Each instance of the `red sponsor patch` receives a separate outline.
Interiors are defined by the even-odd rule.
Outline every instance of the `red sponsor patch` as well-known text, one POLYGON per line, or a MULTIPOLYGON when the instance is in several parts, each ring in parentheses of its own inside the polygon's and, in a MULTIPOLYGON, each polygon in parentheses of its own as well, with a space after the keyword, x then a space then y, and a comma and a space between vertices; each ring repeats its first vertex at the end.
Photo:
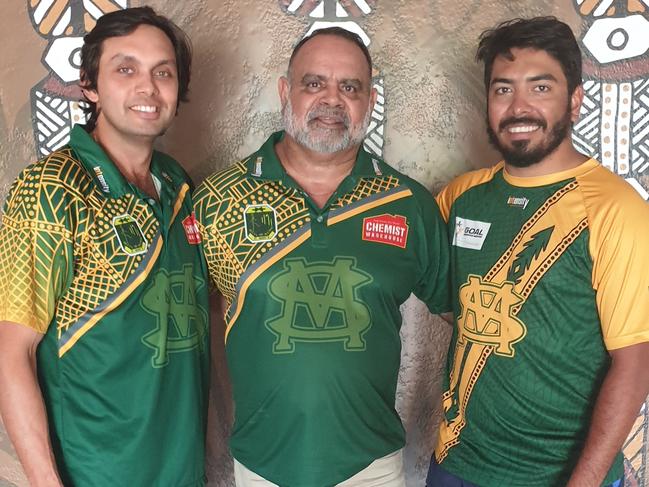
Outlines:
POLYGON ((364 218, 363 223, 363 228, 362 239, 368 241, 376 242, 396 246, 402 248, 406 247, 408 232, 408 226, 406 216, 384 214, 379 216, 364 218))
POLYGON ((201 237, 196 218, 193 211, 192 214, 184 219, 182 222, 186 235, 188 243, 194 245, 201 243, 201 237))

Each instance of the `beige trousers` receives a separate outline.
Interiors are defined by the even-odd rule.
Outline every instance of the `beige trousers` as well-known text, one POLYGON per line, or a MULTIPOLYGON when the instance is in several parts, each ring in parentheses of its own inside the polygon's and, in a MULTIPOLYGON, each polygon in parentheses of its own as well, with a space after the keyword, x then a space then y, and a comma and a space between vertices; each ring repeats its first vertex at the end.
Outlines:
MULTIPOLYGON (((403 454, 401 449, 384 457, 378 459, 373 462, 367 467, 348 479, 339 484, 338 487, 405 487, 405 479, 403 465, 403 454)), ((280 487, 273 483, 266 480, 248 469, 235 459, 234 462, 234 471, 236 487, 280 487)))

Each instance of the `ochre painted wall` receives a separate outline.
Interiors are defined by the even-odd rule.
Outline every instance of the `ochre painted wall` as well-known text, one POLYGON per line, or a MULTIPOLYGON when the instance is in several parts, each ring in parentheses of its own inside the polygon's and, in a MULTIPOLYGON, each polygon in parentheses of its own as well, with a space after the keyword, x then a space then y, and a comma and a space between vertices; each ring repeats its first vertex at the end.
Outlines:
MULTIPOLYGON (((352 22, 371 39, 370 49, 374 57, 376 82, 383 90, 383 103, 375 110, 374 145, 391 164, 435 191, 452 177, 474 167, 491 164, 498 156, 488 145, 484 128, 484 94, 481 68, 472 60, 479 32, 507 18, 553 14, 568 22, 585 44, 587 100, 580 123, 575 126, 575 144, 626 177, 646 198, 649 187, 649 42, 643 22, 649 23, 647 1, 521 0, 507 2, 491 0, 341 0, 338 10, 335 0, 199 0, 188 2, 157 0, 149 4, 178 23, 193 39, 195 57, 190 103, 181 107, 178 119, 158 146, 180 160, 196 181, 252 152, 280 123, 276 81, 284 73, 292 45, 317 21, 352 22)), ((0 196, 3 200, 9 186, 22 167, 65 138, 57 138, 62 127, 79 116, 73 79, 66 84, 59 77, 72 76, 75 40, 94 22, 78 1, 53 1, 64 10, 71 6, 72 19, 68 24, 38 7, 52 2, 41 0, 7 0, 0 16, 0 60, 0 196), (47 105, 55 106, 58 114, 48 114, 47 105)), ((435 436, 439 412, 440 381, 450 330, 447 325, 432 316, 413 298, 404 305, 403 351, 397 403, 408 433, 406 455, 408 486, 421 486, 435 436)), ((216 339, 214 376, 210 414, 208 471, 211 486, 231 486, 231 464, 226 445, 230 413, 227 380, 222 364, 221 340, 216 339)), ((643 408, 626 451, 634 481, 645 485, 646 419, 643 408)), ((27 485, 5 433, 0 427, 0 485, 27 485)), ((143 5, 140 1, 110 0, 114 8, 143 5)))

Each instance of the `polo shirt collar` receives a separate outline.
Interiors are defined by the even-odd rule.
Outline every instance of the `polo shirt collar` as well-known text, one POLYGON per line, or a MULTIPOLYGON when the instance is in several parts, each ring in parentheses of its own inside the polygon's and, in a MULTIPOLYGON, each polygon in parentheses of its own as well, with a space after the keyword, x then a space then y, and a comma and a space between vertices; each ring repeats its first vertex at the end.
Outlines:
MULTIPOLYGON (((291 180, 279 160, 274 149, 275 145, 283 139, 285 132, 280 131, 272 134, 256 153, 247 161, 248 173, 253 176, 260 179, 288 181, 291 180)), ((373 157, 360 146, 354 166, 350 175, 352 179, 356 180, 362 178, 373 178, 383 176, 379 166, 379 160, 373 157)))
MULTIPOLYGON (((127 181, 113 162, 82 125, 75 125, 70 134, 69 146, 75 151, 84 167, 93 178, 96 185, 104 195, 113 198, 118 198, 128 194, 138 194, 142 192, 127 181)), ((165 156, 157 151, 153 151, 150 170, 155 177, 163 186, 168 183, 175 188, 181 185, 182 181, 176 181, 164 170, 165 156)))

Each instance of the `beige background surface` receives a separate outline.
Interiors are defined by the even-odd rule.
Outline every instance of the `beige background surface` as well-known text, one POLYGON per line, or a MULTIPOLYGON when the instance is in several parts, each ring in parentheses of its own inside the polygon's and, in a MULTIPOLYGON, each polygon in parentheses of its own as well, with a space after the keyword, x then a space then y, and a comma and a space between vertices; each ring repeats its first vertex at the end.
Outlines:
MULTIPOLYGON (((484 106, 481 68, 472 61, 478 33, 502 20, 513 17, 553 14, 565 20, 581 35, 595 19, 595 5, 609 2, 618 8, 598 16, 629 16, 631 6, 647 18, 643 2, 544 1, 440 0, 381 0, 373 2, 371 14, 352 18, 369 35, 376 68, 385 83, 385 160, 435 191, 452 177, 471 168, 493 163, 498 157, 487 144, 484 128, 484 106)), ((256 149, 271 131, 279 127, 276 79, 284 72, 292 45, 302 36, 315 18, 285 13, 278 0, 199 0, 190 2, 158 0, 149 3, 173 19, 190 34, 196 51, 190 104, 183 106, 176 122, 159 146, 181 161, 197 182, 216 169, 224 167, 256 149)), ((4 0, 0 22, 0 198, 4 198, 10 183, 24 165, 37 158, 32 122, 31 88, 50 74, 40 60, 50 41, 37 33, 29 18, 28 1, 4 0)), ((408 486, 421 486, 435 435, 439 409, 440 377, 450 329, 412 300, 404 306, 404 346, 397 404, 409 434, 406 455, 408 486)), ((212 394, 208 467, 210 486, 231 486, 231 461, 227 453, 226 440, 230 408, 223 368, 217 365, 212 394)), ((19 465, 4 432, 0 429, 0 485, 27 485, 19 465)), ((647 54, 633 61, 618 63, 613 73, 606 74, 608 83, 639 82, 649 77, 647 54)), ((627 451, 636 469, 644 470, 646 418, 640 415, 635 429, 636 437, 627 451)), ((646 184, 645 166, 639 163, 636 179, 646 184)), ((599 81, 601 73, 595 61, 589 75, 599 81)), ((593 90, 594 104, 601 103, 598 84, 593 90)), ((599 112, 595 113, 593 125, 604 123, 599 112)), ((639 148, 644 139, 636 137, 639 148)), ((132 6, 144 4, 133 0, 132 6)))

